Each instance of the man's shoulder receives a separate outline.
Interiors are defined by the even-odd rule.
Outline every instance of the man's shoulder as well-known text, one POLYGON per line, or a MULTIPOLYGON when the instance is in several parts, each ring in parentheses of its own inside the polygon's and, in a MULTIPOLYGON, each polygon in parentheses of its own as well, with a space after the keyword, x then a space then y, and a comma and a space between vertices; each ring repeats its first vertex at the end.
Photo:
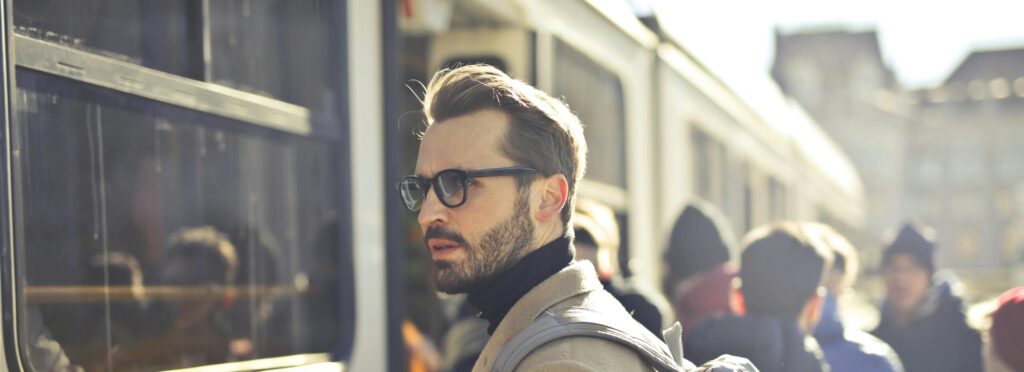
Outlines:
POLYGON ((566 337, 546 344, 534 350, 520 364, 516 371, 561 371, 565 370, 576 371, 641 371, 653 369, 632 348, 613 341, 592 337, 566 337))

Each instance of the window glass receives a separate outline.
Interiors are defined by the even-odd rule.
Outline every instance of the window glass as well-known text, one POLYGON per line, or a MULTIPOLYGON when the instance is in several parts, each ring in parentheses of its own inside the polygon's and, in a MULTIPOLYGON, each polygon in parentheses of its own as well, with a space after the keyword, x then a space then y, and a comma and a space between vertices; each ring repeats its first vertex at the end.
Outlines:
POLYGON ((785 186, 774 178, 769 178, 769 212, 771 220, 780 220, 786 218, 786 209, 787 202, 785 186))
POLYGON ((294 136, 199 113, 41 73, 18 68, 16 98, 17 168, 17 267, 21 312, 20 336, 27 361, 35 370, 64 370, 75 366, 90 370, 148 370, 174 368, 331 350, 342 331, 340 274, 342 267, 337 190, 339 151, 333 141, 294 136))
POLYGON ((712 186, 711 162, 712 142, 711 138, 702 131, 695 128, 691 131, 692 153, 692 166, 694 170, 694 181, 696 194, 701 198, 709 201, 711 200, 712 186))
POLYGON ((343 3, 326 0, 211 0, 162 1, 123 0, 20 0, 14 2, 15 33, 124 61, 191 79, 211 82, 297 104, 308 108, 318 115, 336 117, 338 95, 325 77, 337 75, 338 55, 332 17, 343 3))
POLYGON ((578 115, 584 127, 584 133, 588 146, 588 167, 585 178, 619 187, 626 188, 625 127, 625 119, 623 89, 618 77, 583 54, 561 41, 556 41, 555 54, 554 96, 564 98, 573 112, 578 115))

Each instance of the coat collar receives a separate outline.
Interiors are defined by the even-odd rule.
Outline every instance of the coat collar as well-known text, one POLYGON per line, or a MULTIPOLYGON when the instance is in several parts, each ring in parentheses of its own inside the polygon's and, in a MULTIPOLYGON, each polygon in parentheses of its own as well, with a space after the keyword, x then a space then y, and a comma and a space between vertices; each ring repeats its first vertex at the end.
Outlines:
POLYGON ((539 284, 524 295, 511 309, 490 337, 474 367, 473 371, 490 371, 495 358, 509 340, 529 325, 546 310, 569 298, 603 288, 593 267, 589 262, 576 262, 563 269, 539 284))

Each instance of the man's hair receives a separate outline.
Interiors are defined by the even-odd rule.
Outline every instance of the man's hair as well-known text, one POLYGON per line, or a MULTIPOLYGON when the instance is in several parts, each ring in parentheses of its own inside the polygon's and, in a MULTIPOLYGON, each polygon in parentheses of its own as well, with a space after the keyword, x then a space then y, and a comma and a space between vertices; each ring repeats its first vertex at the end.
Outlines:
POLYGON ((212 283, 230 285, 234 283, 238 262, 236 249, 226 236, 210 226, 184 228, 174 233, 168 238, 166 255, 163 261, 182 260, 189 264, 192 271, 188 273, 175 272, 171 273, 174 279, 207 283, 212 283), (189 278, 182 277, 185 275, 192 276, 189 278))
POLYGON ((783 222, 761 227, 747 234, 745 248, 742 253, 740 271, 741 287, 747 312, 765 314, 782 320, 795 320, 809 299, 815 295, 823 280, 825 269, 831 265, 833 255, 830 251, 819 245, 811 244, 798 224, 790 222, 783 222))
POLYGON ((856 280, 859 269, 859 263, 858 254, 852 245, 846 238, 831 227, 820 223, 807 223, 805 226, 806 233, 810 236, 812 244, 821 244, 833 253, 834 258, 831 267, 831 271, 842 273, 842 283, 843 287, 852 285, 856 280))
MULTIPOLYGON (((576 187, 585 172, 587 148, 581 123, 563 102, 525 83, 511 78, 499 70, 488 65, 476 64, 438 71, 426 87, 423 103, 423 111, 426 117, 426 126, 482 110, 495 109, 508 115, 509 123, 501 149, 504 155, 521 166, 533 168, 546 177, 556 174, 564 174, 568 183, 567 201, 561 212, 562 221, 568 230, 575 203, 576 187)), ((520 188, 525 187, 531 178, 516 178, 520 188)))

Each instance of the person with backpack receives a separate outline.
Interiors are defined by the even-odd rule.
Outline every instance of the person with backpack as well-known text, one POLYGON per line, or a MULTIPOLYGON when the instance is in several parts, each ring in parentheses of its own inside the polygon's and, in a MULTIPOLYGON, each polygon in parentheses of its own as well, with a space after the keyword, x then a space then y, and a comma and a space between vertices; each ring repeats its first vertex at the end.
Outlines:
MULTIPOLYGON (((571 224, 577 188, 586 168, 586 144, 581 123, 562 102, 487 65, 469 65, 437 73, 427 85, 422 107, 426 118, 414 174, 401 179, 396 185, 406 209, 416 212, 433 265, 433 285, 444 293, 468 293, 467 299, 487 322, 490 336, 472 370, 477 371, 682 371, 685 365, 679 347, 671 348, 636 322, 613 296, 605 291, 591 263, 575 262, 571 224)), ((673 335, 678 339, 680 329, 676 327, 673 335)))
POLYGON ((721 354, 730 354, 747 358, 764 372, 819 372, 828 370, 820 349, 811 334, 820 314, 824 290, 822 284, 825 271, 831 264, 833 253, 819 245, 811 243, 801 225, 793 222, 781 222, 753 230, 747 235, 741 256, 739 274, 740 283, 735 294, 735 315, 729 314, 705 320, 688 329, 684 341, 687 357, 698 364, 721 354))

